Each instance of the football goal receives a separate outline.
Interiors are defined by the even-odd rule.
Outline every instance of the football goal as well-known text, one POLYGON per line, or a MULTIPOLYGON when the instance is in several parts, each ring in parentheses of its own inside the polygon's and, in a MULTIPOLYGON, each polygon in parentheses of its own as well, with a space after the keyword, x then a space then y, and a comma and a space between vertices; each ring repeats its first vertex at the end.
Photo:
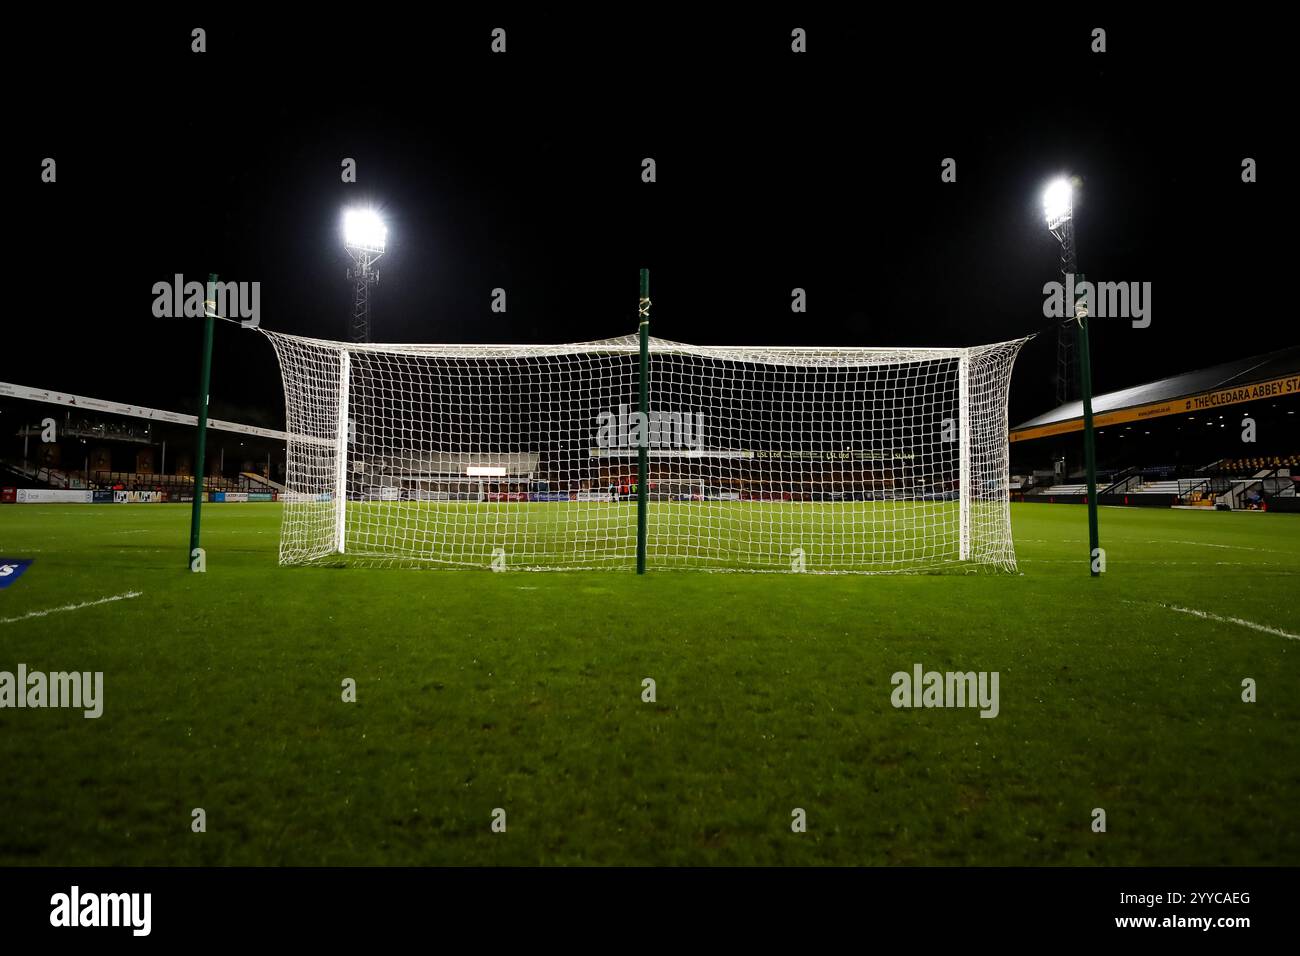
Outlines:
POLYGON ((280 562, 510 569, 633 569, 638 552, 638 508, 644 516, 644 561, 647 568, 880 573, 966 568, 1016 569, 1009 515, 1007 399, 1012 364, 1024 340, 953 349, 712 347, 648 338, 644 367, 637 336, 558 345, 400 345, 343 343, 264 331, 275 348, 282 372, 289 434, 280 562))

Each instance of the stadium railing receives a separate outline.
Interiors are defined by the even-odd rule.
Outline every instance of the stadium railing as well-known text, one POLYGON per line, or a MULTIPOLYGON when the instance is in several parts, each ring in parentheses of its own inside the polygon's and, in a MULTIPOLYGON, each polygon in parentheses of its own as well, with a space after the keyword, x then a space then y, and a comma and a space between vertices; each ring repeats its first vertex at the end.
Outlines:
MULTIPOLYGON (((107 471, 101 470, 90 473, 92 481, 102 488, 111 488, 120 485, 126 490, 152 490, 157 489, 182 491, 193 490, 194 476, 181 475, 107 471)), ((230 491, 247 490, 248 485, 247 481, 242 485, 237 481, 220 476, 207 476, 204 480, 204 486, 207 491, 230 491)))

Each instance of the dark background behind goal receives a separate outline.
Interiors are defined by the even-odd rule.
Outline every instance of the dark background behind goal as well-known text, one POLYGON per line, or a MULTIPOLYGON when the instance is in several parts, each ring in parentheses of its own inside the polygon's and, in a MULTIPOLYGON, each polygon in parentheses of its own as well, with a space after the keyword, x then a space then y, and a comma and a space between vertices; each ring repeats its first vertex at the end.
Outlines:
MULTIPOLYGON (((351 294, 338 227, 343 206, 371 201, 391 227, 373 307, 374 341, 554 342, 634 332, 637 268, 651 268, 654 334, 704 344, 965 346, 1042 332, 1020 358, 1012 392, 1011 423, 1055 406, 1055 332, 1042 317, 1042 283, 1057 278, 1058 246, 1042 225, 1038 198, 1047 179, 1065 171, 1082 177, 1076 220, 1081 269, 1092 279, 1154 283, 1151 328, 1094 322, 1095 387, 1099 392, 1296 342, 1300 334, 1280 289, 1282 162, 1272 155, 1281 108, 1277 63, 1262 25, 1034 14, 861 21, 796 7, 759 16, 512 14, 454 17, 441 12, 302 13, 289 20, 184 13, 93 18, 58 30, 47 16, 13 30, 35 94, 10 103, 18 146, 6 156, 19 201, 0 361, 0 380, 179 410, 193 409, 198 357, 198 323, 151 317, 152 284, 174 276, 262 282, 262 322, 271 329, 345 339, 351 294), (808 29, 808 54, 790 53, 792 27, 808 29), (206 27, 208 53, 190 53, 190 29, 206 27), (57 158, 58 183, 39 182, 40 160, 57 158), (1241 183, 1242 158, 1259 161, 1260 183, 1241 183), (357 159, 359 183, 340 183, 342 158, 357 159), (1092 27, 1107 28, 1107 53, 1089 52, 1092 27), (508 53, 490 53, 490 30, 506 28, 508 53), (806 289, 808 313, 791 313, 791 289, 806 289), (655 158, 658 182, 641 183, 642 158, 655 158), (941 161, 957 160, 957 183, 940 182, 941 161), (496 287, 509 296, 505 315, 489 310, 496 287)), ((259 336, 227 326, 217 332, 213 413, 273 426, 283 419, 279 377, 269 345, 259 336)))

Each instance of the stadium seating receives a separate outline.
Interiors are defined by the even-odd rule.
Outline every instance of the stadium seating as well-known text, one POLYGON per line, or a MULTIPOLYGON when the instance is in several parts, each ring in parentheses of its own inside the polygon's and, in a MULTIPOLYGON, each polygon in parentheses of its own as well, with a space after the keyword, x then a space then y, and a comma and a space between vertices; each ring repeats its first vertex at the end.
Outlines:
POLYGON ((282 492, 286 490, 284 485, 254 472, 240 472, 241 484, 246 481, 248 490, 262 490, 282 492))
POLYGON ((7 475, 13 475, 19 480, 32 485, 59 489, 84 488, 85 486, 80 473, 72 473, 54 468, 26 465, 19 462, 0 461, 0 471, 7 473, 0 484, 13 483, 7 475))
MULTIPOLYGON (((125 490, 152 490, 156 489, 184 491, 192 490, 194 485, 194 476, 182 475, 97 471, 91 474, 92 482, 99 488, 114 488, 121 485, 125 490)), ((242 483, 219 476, 207 476, 204 482, 205 489, 209 491, 227 491, 246 490, 248 486, 247 482, 242 483)))
POLYGON ((1155 481, 1143 482, 1131 491, 1136 494, 1167 494, 1178 495, 1186 493, 1190 484, 1187 480, 1171 479, 1164 479, 1155 481))
POLYGON ((1035 489, 1031 494, 1048 496, 1049 495, 1072 495, 1087 494, 1087 483, 1064 483, 1048 486, 1042 486, 1035 489))
POLYGON ((1293 468, 1300 467, 1300 453, 1281 456, 1261 456, 1225 459, 1216 464, 1215 469, 1221 473, 1250 474, 1264 470, 1271 470, 1279 468, 1293 468))

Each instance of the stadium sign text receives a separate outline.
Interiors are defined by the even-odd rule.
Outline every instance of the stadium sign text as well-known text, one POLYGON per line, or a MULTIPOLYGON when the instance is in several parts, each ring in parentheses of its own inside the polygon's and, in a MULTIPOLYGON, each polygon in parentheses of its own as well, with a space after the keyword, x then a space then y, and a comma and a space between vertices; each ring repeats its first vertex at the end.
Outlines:
MULTIPOLYGON (((1266 399, 1300 395, 1300 374, 1238 386, 1233 386, 1178 398, 1101 413, 1095 416, 1094 424, 1097 428, 1227 406, 1266 399)), ((1015 442, 1035 439, 1082 430, 1082 418, 1072 419, 1010 431, 1009 440, 1015 442)))

